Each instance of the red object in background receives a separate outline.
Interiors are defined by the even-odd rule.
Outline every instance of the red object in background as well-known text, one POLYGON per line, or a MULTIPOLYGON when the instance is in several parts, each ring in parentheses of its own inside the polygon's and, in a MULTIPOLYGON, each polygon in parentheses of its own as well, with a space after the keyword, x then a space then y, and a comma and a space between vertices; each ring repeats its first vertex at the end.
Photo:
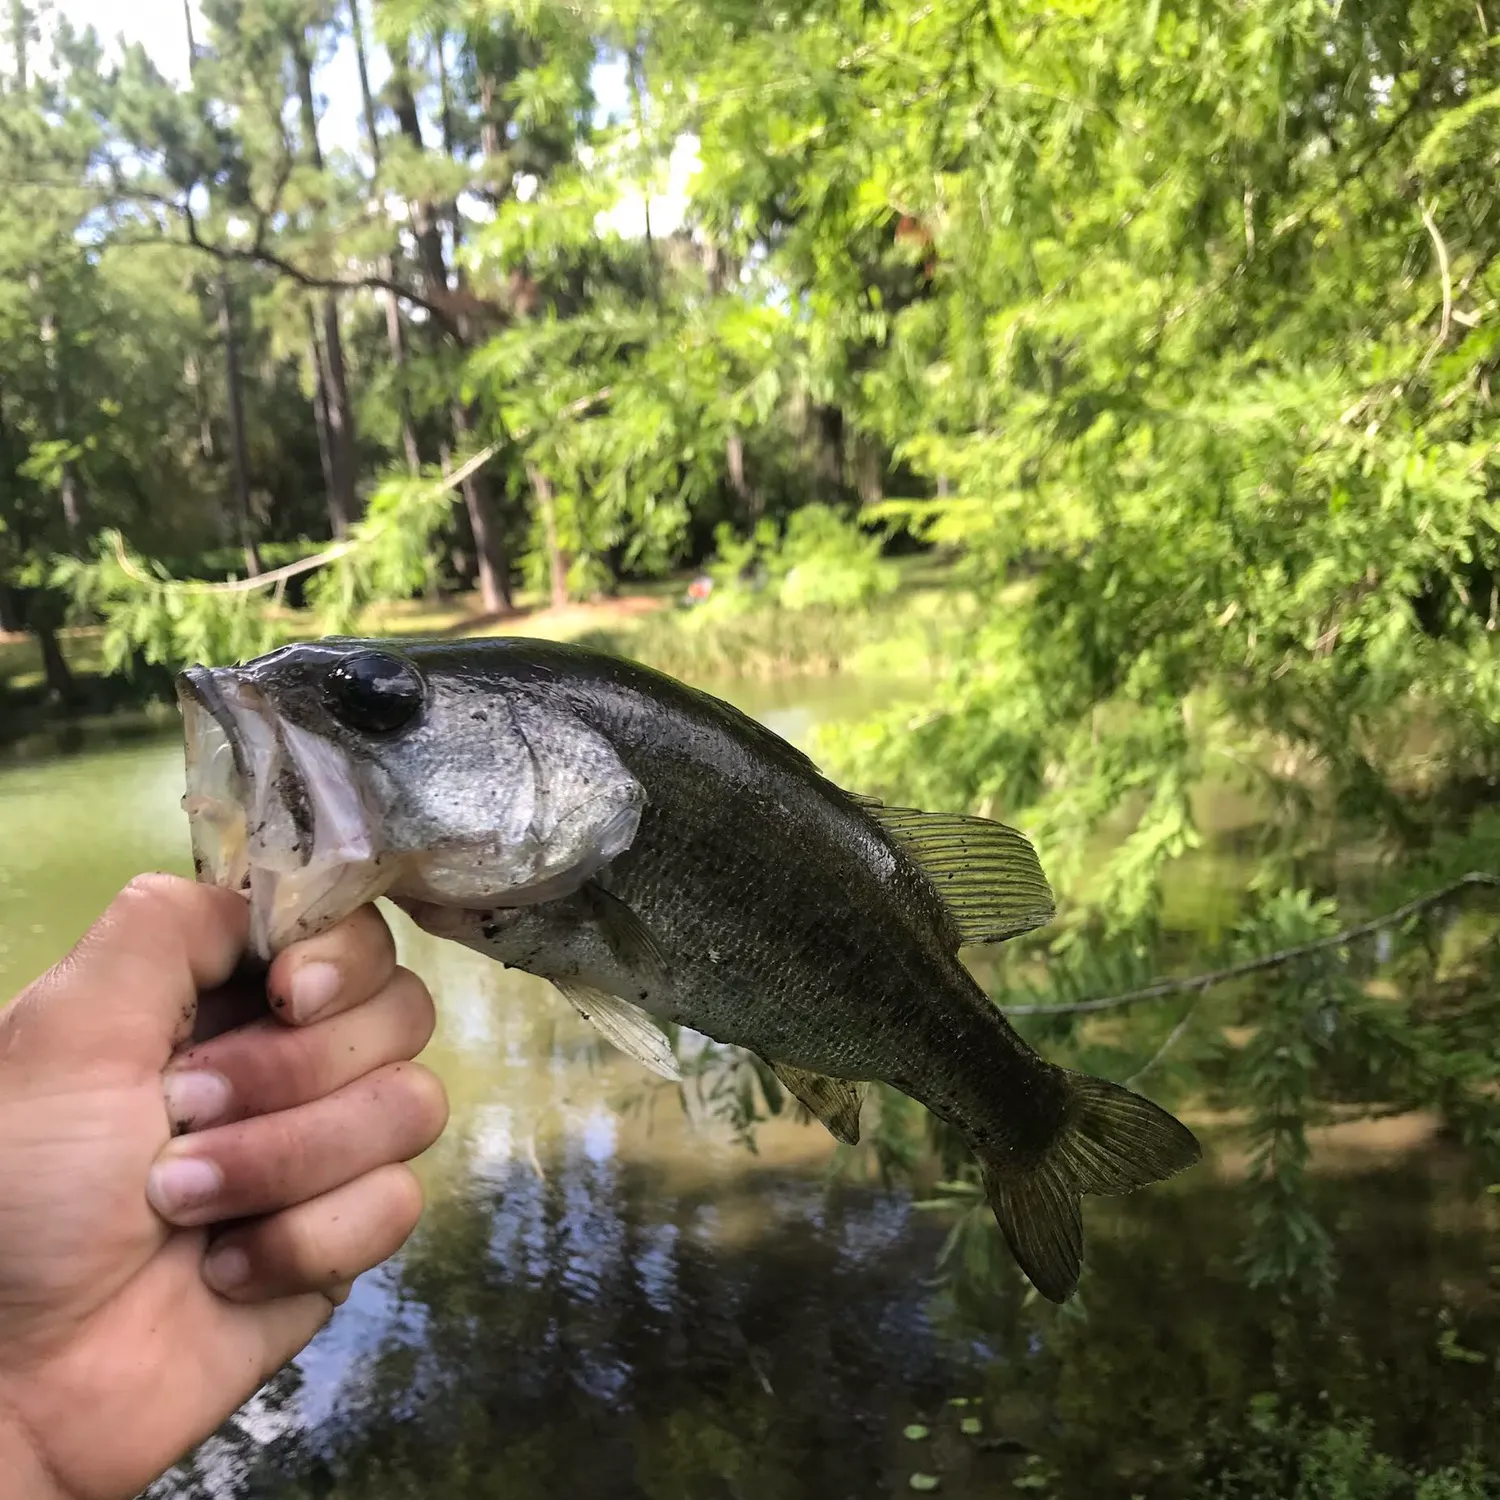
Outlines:
MULTIPOLYGON (((933 235, 926 226, 910 215, 901 214, 895 229, 893 239, 896 244, 906 246, 914 245, 932 252, 934 245, 933 235)), ((923 274, 930 281, 934 275, 936 262, 935 254, 929 254, 923 266, 923 274)))

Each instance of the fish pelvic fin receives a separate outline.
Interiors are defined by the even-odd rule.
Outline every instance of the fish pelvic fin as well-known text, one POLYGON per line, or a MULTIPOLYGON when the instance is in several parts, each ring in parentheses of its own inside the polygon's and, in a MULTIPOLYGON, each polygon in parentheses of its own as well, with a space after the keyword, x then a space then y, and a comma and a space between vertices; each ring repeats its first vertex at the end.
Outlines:
POLYGON ((979 1156, 987 1198, 1012 1253, 1029 1280, 1046 1299, 1062 1304, 1076 1291, 1083 1258, 1082 1194, 1118 1195, 1167 1178, 1201 1160, 1201 1146, 1188 1128, 1162 1108, 1117 1084, 1080 1074, 1065 1073, 1072 1091, 1064 1127, 1037 1167, 1023 1172, 979 1156))
POLYGON ((637 1005, 578 981, 553 978, 551 982, 583 1018, 591 1022, 617 1048, 660 1077, 675 1082, 681 1082, 681 1071, 670 1041, 656 1021, 637 1005))

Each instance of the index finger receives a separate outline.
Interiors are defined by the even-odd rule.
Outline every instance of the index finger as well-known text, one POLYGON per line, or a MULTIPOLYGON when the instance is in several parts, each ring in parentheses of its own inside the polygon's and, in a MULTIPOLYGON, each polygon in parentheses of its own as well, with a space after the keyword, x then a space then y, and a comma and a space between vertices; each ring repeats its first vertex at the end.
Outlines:
POLYGON ((384 989, 396 971, 396 946, 385 920, 374 905, 364 905, 326 931, 293 944, 276 956, 267 977, 267 991, 272 1010, 285 1022, 300 1027, 363 1004, 384 989))
POLYGON ((5 1014, 12 1046, 43 1051, 59 1061, 85 1061, 100 1068, 121 1067, 134 1073, 165 1067, 174 1047, 191 1034, 200 992, 226 983, 246 950, 249 905, 237 894, 175 876, 152 874, 135 877, 121 892, 68 955, 19 996, 5 1014))

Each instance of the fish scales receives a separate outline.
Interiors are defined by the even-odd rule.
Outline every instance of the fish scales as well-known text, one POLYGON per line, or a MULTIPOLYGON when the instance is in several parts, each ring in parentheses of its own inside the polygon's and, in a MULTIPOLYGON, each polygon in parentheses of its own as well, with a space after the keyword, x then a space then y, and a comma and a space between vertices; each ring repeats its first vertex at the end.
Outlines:
POLYGON ((1021 1162, 1032 1161, 1056 1130, 1062 1104, 1060 1091, 1037 1073, 1039 1061, 942 941, 946 916, 929 883, 912 861, 834 787, 791 758, 763 755, 743 725, 692 695, 680 695, 674 729, 619 675, 609 673, 574 698, 575 710, 616 745, 625 763, 650 791, 633 846, 611 865, 607 883, 657 934, 671 957, 669 1017, 719 1041, 744 1046, 818 1073, 857 1080, 880 1079, 917 1096, 937 1114, 1021 1162))

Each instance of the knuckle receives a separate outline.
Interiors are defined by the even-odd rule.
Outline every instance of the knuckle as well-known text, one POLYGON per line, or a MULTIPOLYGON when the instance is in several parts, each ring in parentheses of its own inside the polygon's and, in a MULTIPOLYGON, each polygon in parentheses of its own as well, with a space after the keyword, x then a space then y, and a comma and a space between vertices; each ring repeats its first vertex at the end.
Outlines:
POLYGON ((284 1032, 277 1039, 277 1052, 274 1075, 268 1079, 268 1093, 273 1093, 286 1108, 318 1099, 328 1093, 331 1083, 329 1061, 321 1038, 305 1032, 284 1032))
POLYGON ((371 903, 356 909, 339 927, 333 929, 342 942, 356 947, 366 958, 381 966, 394 964, 395 943, 388 926, 378 909, 371 903))
POLYGON ((427 986, 416 974, 406 968, 398 968, 392 982, 401 1017, 401 1041, 404 1056, 410 1057, 421 1051, 431 1039, 436 1026, 436 1014, 434 1002, 427 986))
POLYGON ((278 1203, 290 1196, 300 1196, 299 1190, 310 1181, 315 1181, 314 1170, 318 1163, 318 1144, 301 1125, 293 1111, 264 1117, 254 1122, 242 1138, 246 1148, 238 1154, 239 1179, 247 1195, 256 1203, 278 1203))
POLYGON ((409 1062, 393 1064, 385 1071, 398 1118, 397 1133, 403 1145, 413 1145, 412 1155, 416 1155, 439 1137, 447 1122, 449 1107, 445 1088, 435 1074, 420 1064, 409 1062))
POLYGON ((401 1233, 403 1238, 410 1233, 420 1218, 425 1206, 425 1194, 420 1180, 407 1163, 397 1163, 391 1170, 389 1189, 391 1199, 390 1216, 393 1224, 402 1226, 401 1233))
POLYGON ((251 1253, 261 1282, 283 1288, 308 1285, 314 1281, 313 1270, 319 1266, 326 1253, 320 1251, 317 1225, 303 1216, 293 1213, 281 1213, 262 1225, 259 1233, 255 1235, 251 1253))
POLYGON ((123 888, 116 899, 119 904, 132 905, 160 906, 180 901, 184 891, 193 889, 193 883, 181 877, 160 872, 148 872, 135 875, 123 888))
POLYGON ((78 946, 78 951, 87 951, 102 939, 109 940, 120 930, 149 925, 155 927, 170 919, 169 914, 182 905, 182 888, 192 885, 178 877, 157 873, 145 873, 134 876, 117 894, 78 946))

